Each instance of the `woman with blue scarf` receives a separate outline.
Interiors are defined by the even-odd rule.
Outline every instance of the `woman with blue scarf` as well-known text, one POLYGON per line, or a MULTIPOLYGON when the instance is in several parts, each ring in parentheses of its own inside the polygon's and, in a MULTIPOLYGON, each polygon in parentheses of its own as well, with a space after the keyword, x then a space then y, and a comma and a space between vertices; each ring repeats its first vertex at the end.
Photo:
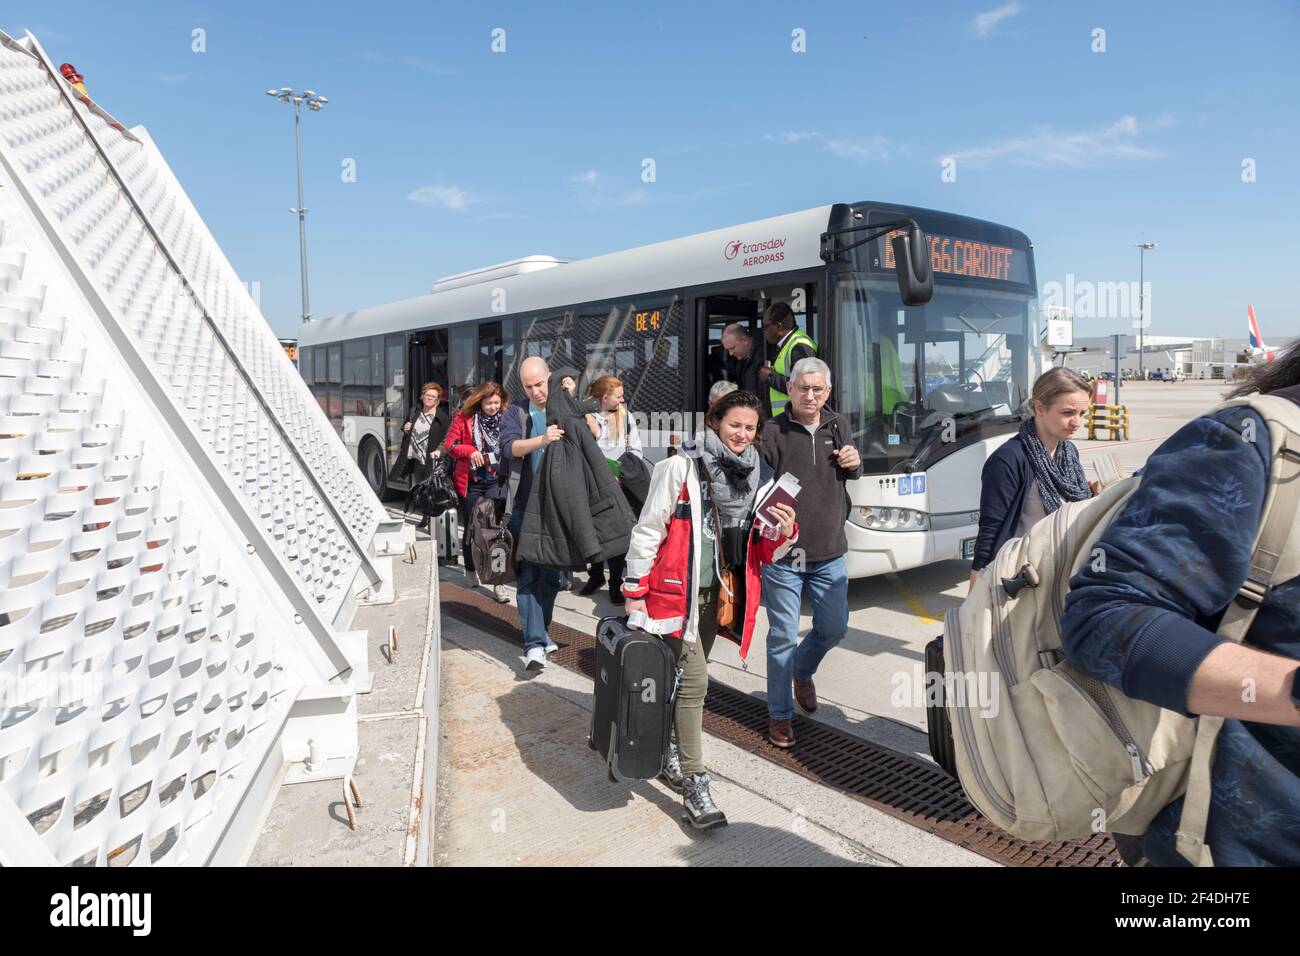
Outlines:
MULTIPOLYGON (((455 460, 453 480, 460 498, 458 514, 462 529, 462 553, 467 576, 476 575, 470 544, 470 517, 476 504, 485 498, 498 502, 498 510, 504 507, 505 485, 508 475, 504 466, 500 446, 500 431, 509 399, 503 388, 496 382, 486 382, 468 395, 448 431, 444 444, 455 460)), ((503 603, 509 599, 502 586, 496 585, 493 590, 497 600, 503 603)))
POLYGON ((1071 438, 1086 420, 1092 394, 1087 380, 1073 370, 1057 366, 1036 379, 1029 405, 1034 416, 1023 422, 1017 435, 997 449, 983 468, 979 528, 971 576, 972 586, 980 569, 990 563, 1003 544, 1012 538, 1021 537, 1038 521, 1058 510, 1065 501, 1081 501, 1095 494, 1099 485, 1088 481, 1071 438))

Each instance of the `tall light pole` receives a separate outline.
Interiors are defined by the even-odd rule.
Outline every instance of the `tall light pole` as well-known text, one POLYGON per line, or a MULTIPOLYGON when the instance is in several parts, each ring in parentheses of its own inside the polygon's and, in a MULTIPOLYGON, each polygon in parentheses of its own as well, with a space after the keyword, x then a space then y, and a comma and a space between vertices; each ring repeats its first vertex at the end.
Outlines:
POLYGON ((1144 366, 1143 335, 1145 323, 1144 288, 1144 252, 1153 250, 1157 245, 1153 242, 1142 242, 1136 245, 1140 251, 1140 274, 1139 297, 1140 304, 1139 309, 1140 314, 1139 321, 1139 379, 1144 379, 1144 366))
POLYGON ((328 101, 327 97, 321 96, 310 90, 296 92, 289 87, 283 87, 277 90, 267 90, 267 94, 282 103, 293 105, 295 117, 295 140, 296 146, 298 207, 289 211, 297 213, 299 221, 300 243, 300 258, 302 297, 302 320, 305 324, 311 320, 309 300, 307 254, 305 224, 306 209, 303 194, 300 123, 301 108, 305 103, 310 111, 319 112, 328 101))

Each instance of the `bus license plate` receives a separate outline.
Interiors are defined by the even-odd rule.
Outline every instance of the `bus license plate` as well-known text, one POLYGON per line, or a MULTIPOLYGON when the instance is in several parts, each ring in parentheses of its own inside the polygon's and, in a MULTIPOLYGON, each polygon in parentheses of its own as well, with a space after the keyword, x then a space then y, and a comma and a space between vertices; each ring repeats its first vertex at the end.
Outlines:
POLYGON ((968 538, 961 541, 961 555, 962 559, 973 559, 975 550, 976 538, 968 538))

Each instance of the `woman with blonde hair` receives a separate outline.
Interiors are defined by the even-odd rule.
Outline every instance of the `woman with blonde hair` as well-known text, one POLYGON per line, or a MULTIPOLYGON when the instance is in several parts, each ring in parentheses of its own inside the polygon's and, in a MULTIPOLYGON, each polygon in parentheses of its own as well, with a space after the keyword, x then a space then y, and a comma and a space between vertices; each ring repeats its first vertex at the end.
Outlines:
MULTIPOLYGON (((625 394, 623 382, 613 375, 603 375, 590 383, 587 396, 596 403, 597 411, 586 414, 587 424, 606 459, 612 463, 611 467, 621 479, 621 466, 616 466, 620 459, 629 452, 643 459, 643 449, 635 421, 625 405, 625 394)), ((619 606, 625 604, 621 589, 624 566, 622 557, 609 560, 608 594, 612 603, 619 606)), ((606 583, 605 562, 595 562, 589 566, 589 580, 578 593, 583 596, 591 596, 606 583)))
POLYGON ((1022 423, 1018 434, 998 448, 983 467, 979 527, 970 583, 1007 540, 1024 535, 1035 523, 1060 508, 1062 502, 1085 500, 1096 493, 1100 484, 1088 481, 1074 444, 1069 440, 1086 420, 1091 400, 1091 389, 1086 379, 1074 370, 1056 366, 1036 379, 1028 406, 1033 415, 1022 423))

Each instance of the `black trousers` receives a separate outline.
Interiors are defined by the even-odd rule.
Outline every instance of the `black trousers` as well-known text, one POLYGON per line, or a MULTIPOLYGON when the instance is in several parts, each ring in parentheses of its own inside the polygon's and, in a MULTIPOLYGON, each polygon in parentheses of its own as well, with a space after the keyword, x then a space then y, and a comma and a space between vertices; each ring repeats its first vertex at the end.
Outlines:
POLYGON ((623 557, 611 558, 608 562, 600 561, 592 563, 588 570, 590 576, 605 575, 606 565, 609 564, 608 587, 611 594, 620 592, 625 569, 625 561, 623 557))

